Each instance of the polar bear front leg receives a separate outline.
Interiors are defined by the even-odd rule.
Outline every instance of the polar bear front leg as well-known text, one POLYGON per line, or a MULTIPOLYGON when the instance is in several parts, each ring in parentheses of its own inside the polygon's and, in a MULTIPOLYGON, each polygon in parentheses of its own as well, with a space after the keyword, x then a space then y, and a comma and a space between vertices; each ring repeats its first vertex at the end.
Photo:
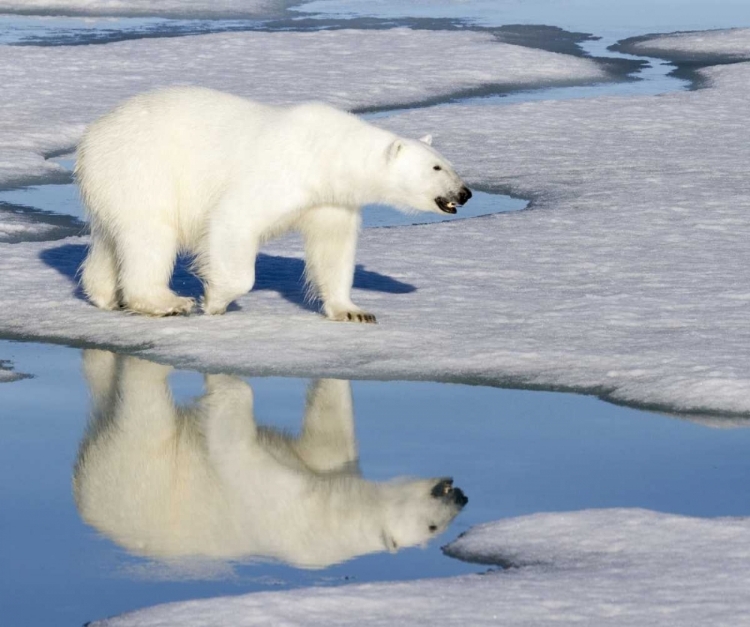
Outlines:
POLYGON ((252 456, 250 448, 256 443, 257 431, 253 409, 253 391, 249 384, 236 376, 216 374, 205 376, 206 393, 200 401, 203 431, 205 435, 209 454, 216 470, 232 482, 246 480, 238 471, 252 456))
POLYGON ((360 210, 356 207, 332 206, 320 206, 310 210, 300 219, 299 226, 305 240, 306 270, 307 279, 317 291, 323 302, 324 313, 330 320, 375 323, 376 319, 374 315, 364 311, 351 302, 351 292, 354 273, 356 245, 361 222, 360 210))
POLYGON ((200 273, 204 281, 204 291, 203 312, 211 315, 223 314, 231 302, 250 291, 255 283, 255 265, 260 238, 255 234, 255 229, 239 229, 230 222, 212 224, 207 237, 206 250, 200 253, 200 273))
POLYGON ((356 472, 358 455, 354 426, 354 418, 351 385, 348 380, 320 379, 312 382, 308 388, 302 434, 296 442, 296 448, 298 453, 309 467, 320 473, 339 471, 356 472))

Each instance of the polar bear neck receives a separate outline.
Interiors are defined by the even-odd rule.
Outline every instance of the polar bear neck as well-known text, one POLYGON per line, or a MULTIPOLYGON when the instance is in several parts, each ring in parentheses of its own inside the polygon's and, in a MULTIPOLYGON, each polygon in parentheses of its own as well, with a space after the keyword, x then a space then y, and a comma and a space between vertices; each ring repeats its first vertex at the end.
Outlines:
POLYGON ((349 113, 318 103, 311 103, 294 108, 292 115, 301 117, 299 123, 308 130, 305 140, 306 150, 295 153, 301 177, 313 203, 323 205, 327 204, 356 207, 381 202, 385 195, 383 188, 383 168, 386 162, 388 148, 396 137, 393 133, 378 128, 349 113))

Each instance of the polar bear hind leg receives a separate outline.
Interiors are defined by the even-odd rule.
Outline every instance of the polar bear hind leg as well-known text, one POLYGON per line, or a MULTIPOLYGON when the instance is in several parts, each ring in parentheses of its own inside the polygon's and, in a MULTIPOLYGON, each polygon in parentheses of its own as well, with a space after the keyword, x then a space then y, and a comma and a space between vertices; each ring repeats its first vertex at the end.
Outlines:
POLYGON ((355 264, 356 243, 361 223, 361 214, 358 208, 339 206, 320 206, 307 211, 300 219, 298 226, 304 237, 305 249, 306 277, 323 302, 324 313, 330 320, 370 323, 375 323, 376 319, 374 315, 364 311, 352 303, 351 296, 355 264))
POLYGON ((177 234, 174 228, 167 224, 159 224, 154 220, 150 220, 139 228, 121 232, 118 242, 118 251, 120 271, 120 284, 125 308, 133 312, 153 316, 164 316, 190 313, 195 303, 192 298, 179 296, 169 289, 169 281, 172 273, 178 250, 177 234))
POLYGON ((94 235, 82 270, 81 281, 84 292, 90 301, 101 309, 111 310, 119 308, 118 293, 117 264, 114 246, 105 236, 94 235))

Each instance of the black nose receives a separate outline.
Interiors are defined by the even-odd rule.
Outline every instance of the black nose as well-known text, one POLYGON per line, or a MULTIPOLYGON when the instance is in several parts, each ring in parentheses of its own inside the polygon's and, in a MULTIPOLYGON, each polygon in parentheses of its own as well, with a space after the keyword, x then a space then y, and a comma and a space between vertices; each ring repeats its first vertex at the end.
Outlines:
POLYGON ((468 188, 464 186, 460 191, 458 199, 460 204, 465 204, 472 196, 472 192, 468 188))
POLYGON ((455 488, 453 492, 453 499, 460 507, 464 507, 468 502, 468 498, 460 488, 455 488))

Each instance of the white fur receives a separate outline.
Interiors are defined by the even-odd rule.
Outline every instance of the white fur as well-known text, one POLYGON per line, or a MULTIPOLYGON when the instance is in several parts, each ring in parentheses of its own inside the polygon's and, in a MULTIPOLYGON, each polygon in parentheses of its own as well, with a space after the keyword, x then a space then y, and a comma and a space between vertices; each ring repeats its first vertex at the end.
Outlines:
POLYGON ((79 144, 76 175, 91 222, 92 244, 82 275, 83 288, 93 304, 108 310, 123 305, 134 312, 157 315, 188 312, 194 303, 175 294, 167 287, 178 252, 196 254, 195 270, 205 283, 204 312, 223 313, 228 304, 254 286, 256 253, 264 240, 295 228, 305 236, 307 276, 322 300, 325 314, 332 319, 365 319, 350 298, 361 205, 376 203, 388 204, 404 209, 439 212, 435 197, 454 195, 464 186, 448 162, 430 147, 431 136, 421 141, 403 139, 320 102, 288 107, 272 107, 209 89, 186 87, 147 93, 131 99, 89 126, 79 144))
POLYGON ((121 357, 105 351, 84 351, 84 369, 95 405, 87 434, 80 448, 74 474, 74 489, 77 505, 83 519, 126 549, 150 557, 205 556, 217 558, 268 557, 305 567, 320 567, 362 554, 420 544, 444 530, 461 508, 453 500, 430 495, 439 479, 397 480, 381 483, 364 480, 358 472, 350 386, 346 380, 320 380, 312 383, 308 393, 303 430, 298 438, 256 425, 253 414, 253 395, 249 384, 233 376, 206 375, 206 394, 186 408, 175 407, 166 379, 171 368, 131 357, 121 357))

